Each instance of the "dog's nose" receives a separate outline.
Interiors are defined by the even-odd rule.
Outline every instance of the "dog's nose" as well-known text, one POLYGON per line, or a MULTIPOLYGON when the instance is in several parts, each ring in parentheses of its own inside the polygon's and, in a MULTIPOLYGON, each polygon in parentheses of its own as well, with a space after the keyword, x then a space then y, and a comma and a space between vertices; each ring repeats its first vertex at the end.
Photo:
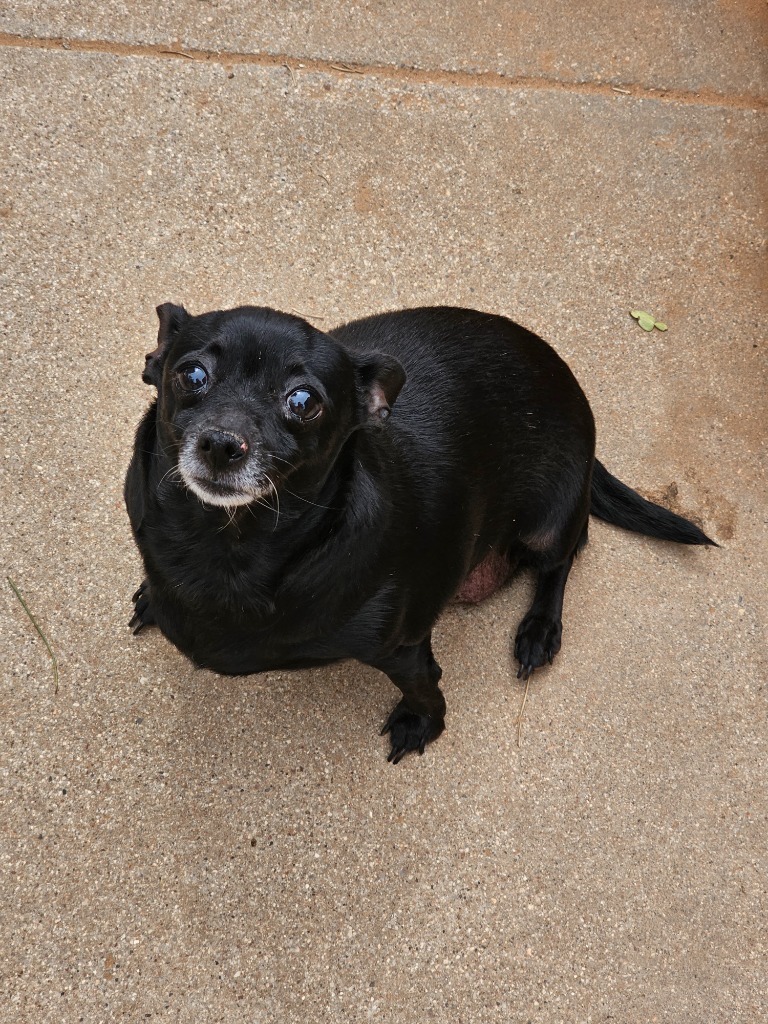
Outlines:
POLYGON ((197 446, 200 457, 210 468, 216 471, 228 469, 247 455, 249 446, 245 438, 234 433, 213 429, 202 431, 199 437, 197 446))

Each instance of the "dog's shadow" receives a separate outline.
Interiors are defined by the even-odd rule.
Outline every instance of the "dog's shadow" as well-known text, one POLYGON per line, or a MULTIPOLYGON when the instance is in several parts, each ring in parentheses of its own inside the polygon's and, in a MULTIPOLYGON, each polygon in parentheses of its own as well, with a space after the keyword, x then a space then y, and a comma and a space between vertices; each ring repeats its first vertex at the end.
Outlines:
POLYGON ((206 764, 225 755, 247 775, 261 766, 282 767, 319 760, 339 763, 341 757, 368 760, 383 753, 371 745, 399 696, 385 674, 352 660, 309 669, 281 670, 241 676, 226 676, 192 666, 182 660, 177 677, 177 733, 191 759, 206 764))

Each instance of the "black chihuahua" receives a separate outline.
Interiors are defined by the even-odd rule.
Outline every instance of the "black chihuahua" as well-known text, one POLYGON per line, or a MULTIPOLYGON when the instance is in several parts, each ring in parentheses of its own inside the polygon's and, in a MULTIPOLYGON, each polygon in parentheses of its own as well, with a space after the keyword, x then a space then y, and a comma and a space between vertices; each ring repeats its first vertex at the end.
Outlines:
POLYGON ((159 306, 158 347, 147 356, 143 379, 158 391, 139 427, 124 490, 128 511, 148 577, 134 597, 134 631, 152 623, 197 664, 229 675, 316 665, 351 657, 385 672, 403 695, 383 729, 391 734, 390 762, 424 746, 443 732, 445 707, 430 631, 451 599, 478 601, 498 588, 518 565, 532 566, 537 575, 535 597, 517 632, 514 651, 523 678, 552 659, 561 646, 563 593, 573 559, 587 540, 589 514, 639 533, 687 544, 714 544, 691 522, 649 502, 611 475, 595 457, 595 428, 588 401, 564 361, 538 336, 502 317, 459 308, 423 308, 373 316, 324 333, 302 319, 266 308, 246 307, 192 316, 178 305, 159 306))

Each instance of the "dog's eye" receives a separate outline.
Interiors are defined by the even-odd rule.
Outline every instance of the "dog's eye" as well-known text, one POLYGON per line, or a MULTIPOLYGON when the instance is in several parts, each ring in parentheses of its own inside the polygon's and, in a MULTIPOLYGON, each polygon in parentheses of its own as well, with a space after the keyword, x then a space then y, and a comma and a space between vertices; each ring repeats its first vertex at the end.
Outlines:
POLYGON ((190 365, 177 371, 176 378, 181 389, 187 392, 194 393, 198 393, 205 389, 208 383, 208 375, 204 368, 198 365, 190 365))
POLYGON ((293 415, 304 421, 312 420, 320 414, 322 406, 319 399, 311 392, 304 388, 299 388, 287 397, 287 401, 288 407, 293 415))

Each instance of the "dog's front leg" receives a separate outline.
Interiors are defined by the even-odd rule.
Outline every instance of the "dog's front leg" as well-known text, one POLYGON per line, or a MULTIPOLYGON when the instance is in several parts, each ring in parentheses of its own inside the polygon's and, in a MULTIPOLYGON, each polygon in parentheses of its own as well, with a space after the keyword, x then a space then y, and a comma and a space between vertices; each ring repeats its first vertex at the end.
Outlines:
POLYGON ((149 582, 145 579, 139 588, 133 595, 132 600, 134 607, 134 613, 129 623, 129 627, 133 630, 134 635, 138 634, 143 628, 156 624, 154 613, 151 602, 151 595, 149 582))
POLYGON ((402 646, 384 659, 369 662, 375 667, 386 673, 403 694, 403 698, 391 713, 382 731, 382 735, 389 733, 392 741, 388 761, 396 765, 407 752, 418 750, 421 755, 424 751, 426 744, 437 738, 444 729, 444 719, 446 703, 438 684, 443 672, 434 658, 431 647, 431 637, 414 646, 402 646))

